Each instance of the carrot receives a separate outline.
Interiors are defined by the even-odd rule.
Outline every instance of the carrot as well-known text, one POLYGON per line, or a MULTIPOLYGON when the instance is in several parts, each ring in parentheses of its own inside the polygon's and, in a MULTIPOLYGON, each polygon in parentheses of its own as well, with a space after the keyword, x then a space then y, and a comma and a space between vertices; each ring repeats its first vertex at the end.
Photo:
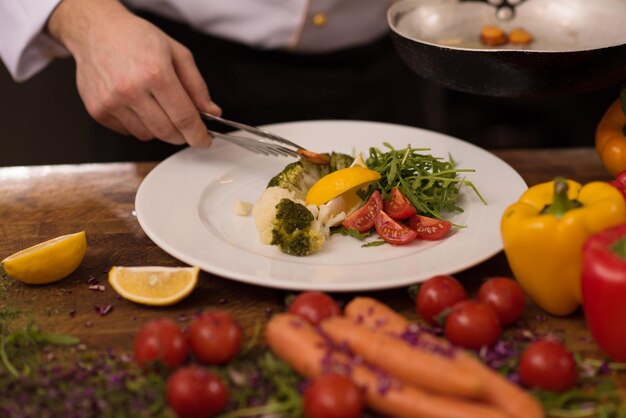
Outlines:
POLYGON ((357 324, 351 319, 343 317, 333 317, 325 320, 321 323, 321 331, 337 344, 346 344, 351 351, 360 356, 370 363, 388 372, 392 375, 407 383, 443 394, 468 398, 475 398, 484 397, 485 385, 484 380, 467 368, 467 362, 459 361, 458 350, 449 345, 442 351, 439 346, 434 347, 428 343, 424 344, 417 339, 421 335, 416 333, 411 336, 417 337, 414 345, 405 340, 385 333, 378 332, 357 324))
MULTIPOLYGON (((483 400, 497 406, 508 413, 511 418, 539 418, 544 417, 543 409, 536 399, 501 375, 486 366, 475 358, 464 352, 458 352, 458 361, 464 363, 466 368, 484 380, 486 386, 483 400)), ((345 315, 378 332, 386 332, 391 334, 400 335, 410 329, 410 323, 402 316, 386 305, 372 298, 360 297, 350 302, 344 309, 345 315)), ((434 343, 446 344, 445 340, 431 335, 428 341, 434 343)))
POLYGON ((366 297, 356 297, 345 306, 344 311, 345 315, 373 329, 383 329, 387 332, 399 335, 407 331, 409 324, 405 317, 386 305, 372 298, 366 297))
POLYGON ((314 330, 305 320, 298 316, 291 314, 275 314, 267 324, 265 335, 265 339, 271 351, 286 362, 298 373, 306 377, 315 377, 321 374, 322 361, 328 352, 328 344, 321 335, 314 330))
POLYGON ((353 382, 364 390, 366 402, 369 407, 381 413, 398 418, 507 418, 506 414, 489 405, 433 394, 404 383, 392 376, 334 347, 315 329, 303 319, 291 314, 277 314, 269 322, 266 329, 266 341, 273 352, 289 364, 296 371, 306 377, 312 378, 327 372, 341 372, 350 377, 353 382))

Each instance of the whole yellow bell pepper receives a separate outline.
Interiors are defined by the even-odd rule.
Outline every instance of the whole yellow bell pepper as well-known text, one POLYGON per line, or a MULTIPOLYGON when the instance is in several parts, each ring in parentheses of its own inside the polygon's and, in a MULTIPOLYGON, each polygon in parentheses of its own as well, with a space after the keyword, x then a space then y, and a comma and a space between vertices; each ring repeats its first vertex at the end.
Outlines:
POLYGON ((514 275, 524 290, 537 305, 547 312, 556 315, 566 315, 574 311, 582 302, 581 287, 582 245, 589 235, 615 225, 626 222, 626 206, 625 201, 618 189, 605 182, 591 182, 584 186, 574 181, 558 178, 553 181, 536 185, 527 190, 518 201, 507 208, 501 220, 501 231, 504 251, 514 275))
POLYGON ((606 169, 614 176, 626 169, 626 87, 621 92, 621 99, 615 100, 605 113, 597 126, 595 136, 595 142, 596 150, 606 169))

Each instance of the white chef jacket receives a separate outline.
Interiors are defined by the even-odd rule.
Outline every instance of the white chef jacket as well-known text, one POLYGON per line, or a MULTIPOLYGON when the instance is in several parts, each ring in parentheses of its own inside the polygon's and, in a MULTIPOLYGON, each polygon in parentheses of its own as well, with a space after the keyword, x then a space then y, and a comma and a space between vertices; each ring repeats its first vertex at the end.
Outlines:
MULTIPOLYGON (((125 0, 126 4, 132 9, 147 11, 185 23, 202 32, 263 49, 283 49, 308 53, 326 52, 367 43, 383 35, 387 30, 386 11, 392 0, 125 0)), ((0 0, 0 57, 15 80, 25 80, 44 68, 55 57, 67 55, 67 51, 44 31, 47 20, 54 9, 61 0, 0 0)))

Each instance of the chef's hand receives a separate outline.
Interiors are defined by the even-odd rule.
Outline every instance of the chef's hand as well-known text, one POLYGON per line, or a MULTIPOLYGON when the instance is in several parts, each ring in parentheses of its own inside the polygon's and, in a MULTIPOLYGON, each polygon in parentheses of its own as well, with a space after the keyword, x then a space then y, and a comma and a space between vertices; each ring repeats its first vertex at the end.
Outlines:
POLYGON ((196 109, 217 115, 221 114, 221 109, 211 100, 207 86, 199 72, 190 51, 147 21, 134 15, 116 0, 91 1, 87 0, 62 0, 48 21, 48 32, 68 49, 76 61, 78 91, 90 115, 102 125, 126 135, 130 134, 141 140, 159 139, 174 144, 188 144, 195 147, 208 147, 211 143, 211 139, 196 109))

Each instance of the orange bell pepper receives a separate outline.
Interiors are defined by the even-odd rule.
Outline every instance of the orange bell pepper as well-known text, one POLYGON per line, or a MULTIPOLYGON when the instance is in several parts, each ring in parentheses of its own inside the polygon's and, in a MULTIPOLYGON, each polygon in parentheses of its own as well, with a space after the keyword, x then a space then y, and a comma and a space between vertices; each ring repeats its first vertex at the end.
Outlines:
POLYGON ((620 98, 613 103, 604 114, 597 127, 595 137, 595 144, 597 152, 606 169, 614 176, 626 169, 626 88, 621 91, 620 98))

